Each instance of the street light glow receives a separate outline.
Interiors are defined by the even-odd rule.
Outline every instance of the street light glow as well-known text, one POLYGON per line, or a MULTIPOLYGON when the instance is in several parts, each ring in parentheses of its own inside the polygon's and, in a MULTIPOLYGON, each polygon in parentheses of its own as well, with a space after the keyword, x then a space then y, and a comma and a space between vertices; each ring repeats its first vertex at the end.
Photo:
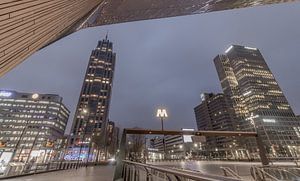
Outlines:
POLYGON ((84 114, 88 113, 88 111, 85 107, 82 111, 84 114))

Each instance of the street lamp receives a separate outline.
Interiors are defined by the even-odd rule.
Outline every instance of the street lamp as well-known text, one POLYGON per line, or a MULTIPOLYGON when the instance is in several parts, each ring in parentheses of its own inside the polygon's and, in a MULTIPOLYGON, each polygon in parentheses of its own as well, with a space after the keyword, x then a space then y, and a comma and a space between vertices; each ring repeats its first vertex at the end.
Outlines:
MULTIPOLYGON (((80 143, 80 148, 78 158, 77 157, 76 170, 78 167, 79 163, 82 150, 82 145, 84 142, 87 129, 87 121, 84 122, 86 122, 85 126, 82 140, 78 143, 80 143)), ((83 116, 87 114, 88 112, 89 111, 85 108, 84 107, 82 111, 81 112, 81 113, 83 116)), ((84 117, 84 121, 85 119, 87 117, 84 117)))
MULTIPOLYGON (((161 122, 161 126, 163 132, 164 130, 164 126, 163 121, 164 123, 164 118, 167 118, 168 116, 166 109, 157 109, 157 112, 156 117, 159 118, 160 118, 161 122)), ((166 157, 166 150, 165 137, 165 133, 163 136, 163 142, 164 154, 166 157)))

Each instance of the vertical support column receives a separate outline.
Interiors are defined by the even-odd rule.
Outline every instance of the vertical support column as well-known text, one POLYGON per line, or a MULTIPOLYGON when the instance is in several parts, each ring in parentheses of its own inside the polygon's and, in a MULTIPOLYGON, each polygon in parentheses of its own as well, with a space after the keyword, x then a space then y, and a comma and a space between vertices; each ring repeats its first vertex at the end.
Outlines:
POLYGON ((266 155, 266 151, 262 141, 259 135, 257 135, 256 138, 257 145, 259 150, 259 154, 261 159, 262 165, 269 165, 269 160, 266 155))
POLYGON ((114 179, 113 178, 114 181, 122 178, 122 171, 123 165, 122 161, 125 159, 126 155, 126 137, 127 133, 126 129, 124 129, 122 135, 120 145, 120 151, 118 155, 116 160, 117 160, 116 166, 115 170, 114 179))

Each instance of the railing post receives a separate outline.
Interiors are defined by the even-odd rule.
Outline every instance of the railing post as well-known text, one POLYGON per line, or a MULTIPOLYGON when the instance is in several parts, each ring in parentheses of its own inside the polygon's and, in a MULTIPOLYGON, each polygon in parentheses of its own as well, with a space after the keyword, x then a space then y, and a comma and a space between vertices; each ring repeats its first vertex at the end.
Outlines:
POLYGON ((181 179, 176 175, 173 176, 178 180, 176 181, 181 181, 181 179))
POLYGON ((145 166, 144 168, 146 171, 146 181, 152 181, 151 177, 151 173, 149 173, 149 171, 145 166))
POLYGON ((125 164, 124 163, 123 168, 122 178, 124 178, 124 181, 126 181, 127 171, 127 165, 125 164))
POLYGON ((137 169, 135 168, 138 168, 134 165, 133 166, 134 170, 133 171, 133 175, 134 177, 133 181, 137 181, 137 169))
POLYGON ((122 178, 122 174, 123 160, 125 159, 126 155, 125 151, 126 149, 126 129, 124 129, 123 132, 120 144, 120 151, 118 157, 117 155, 117 160, 116 167, 114 175, 114 179, 113 179, 114 181, 122 178))
POLYGON ((172 181, 172 180, 168 174, 166 174, 167 179, 168 181, 172 181))
POLYGON ((127 165, 127 174, 125 180, 127 181, 131 181, 131 170, 130 165, 127 165))

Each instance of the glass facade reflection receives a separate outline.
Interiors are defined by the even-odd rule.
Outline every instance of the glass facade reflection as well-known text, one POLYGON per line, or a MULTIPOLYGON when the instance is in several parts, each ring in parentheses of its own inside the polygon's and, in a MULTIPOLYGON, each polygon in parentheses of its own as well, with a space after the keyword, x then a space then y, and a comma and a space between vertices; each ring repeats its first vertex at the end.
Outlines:
MULTIPOLYGON (((296 117, 270 69, 267 64, 260 51, 256 48, 236 45, 232 45, 227 49, 223 55, 218 55, 214 60, 223 91, 231 100, 232 106, 234 108, 235 114, 237 120, 236 125, 236 130, 251 131, 257 131, 261 136, 270 155, 274 157, 287 156, 296 156, 295 153, 289 148, 296 148, 298 153, 300 144, 299 133, 299 118, 296 117)), ((242 141, 240 146, 247 147, 252 151, 256 151, 255 143, 251 141, 248 142, 242 141)))

